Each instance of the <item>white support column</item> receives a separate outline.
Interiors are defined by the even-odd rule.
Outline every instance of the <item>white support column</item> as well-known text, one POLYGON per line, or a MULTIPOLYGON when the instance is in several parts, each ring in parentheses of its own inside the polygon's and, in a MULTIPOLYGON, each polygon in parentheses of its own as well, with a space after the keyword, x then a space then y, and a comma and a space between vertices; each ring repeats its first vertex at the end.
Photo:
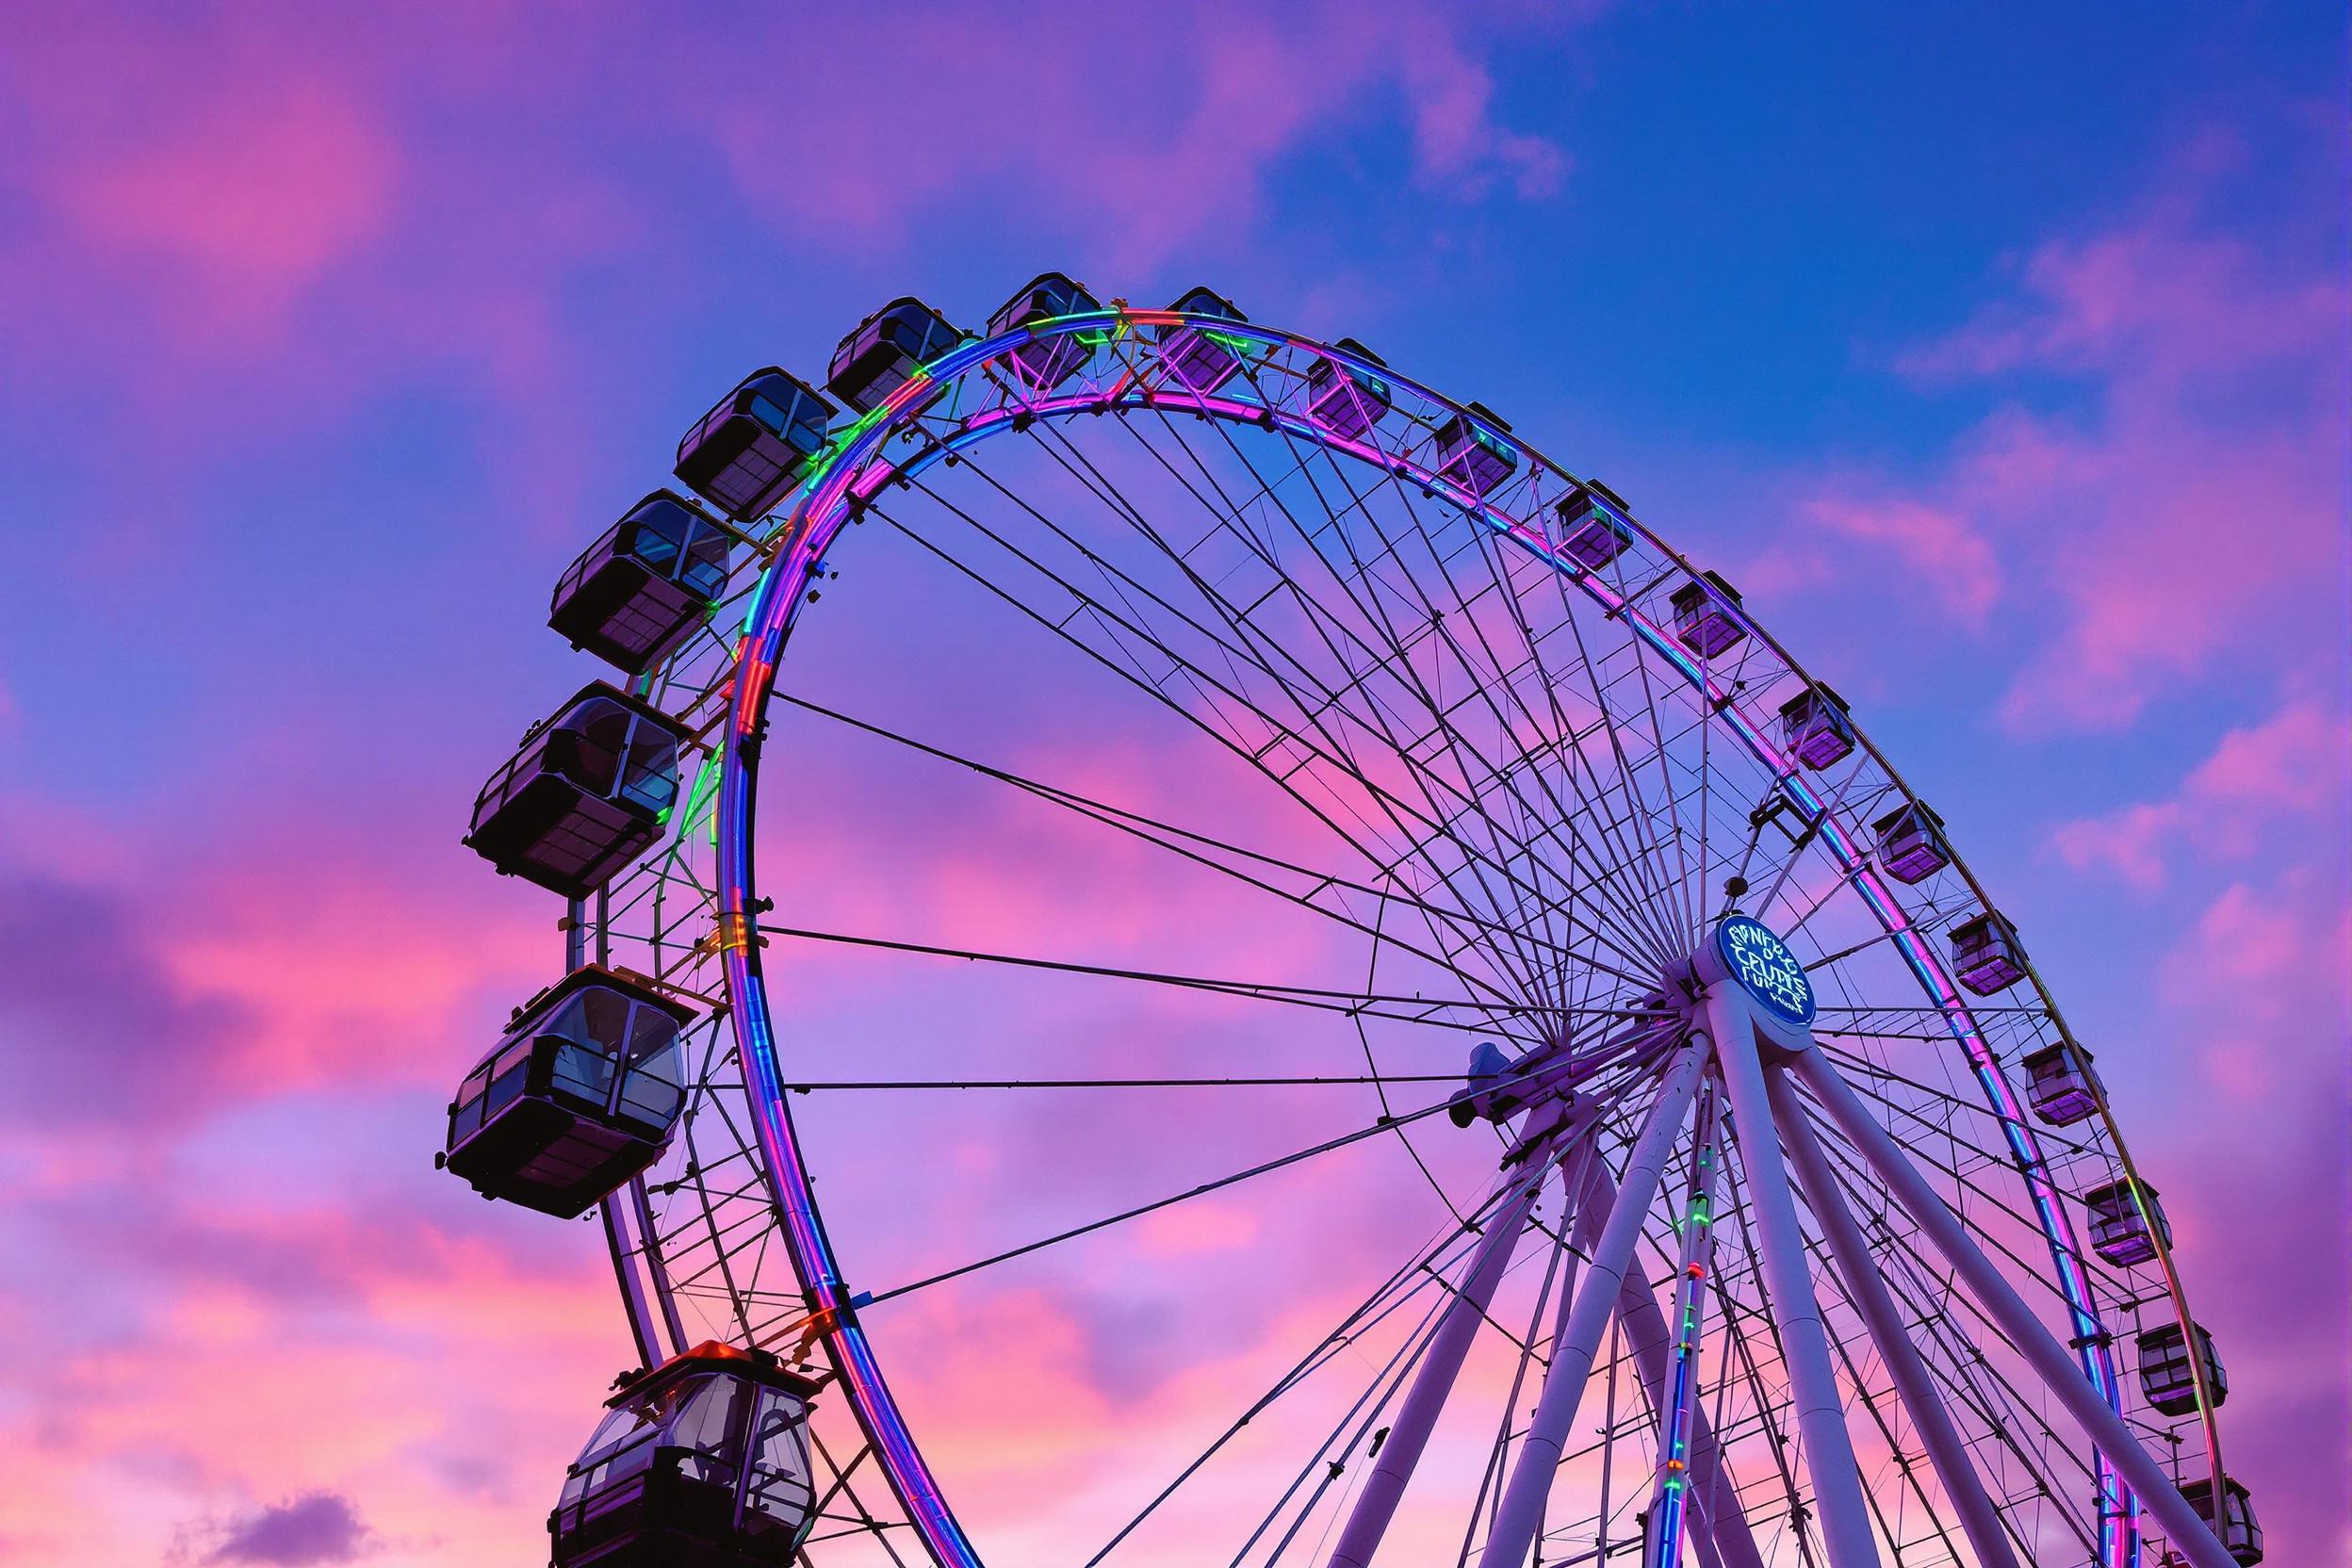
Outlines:
POLYGON ((1460 1286, 1425 1350, 1413 1381, 1357 1498, 1330 1562, 1330 1568, 1368 1568, 1457 1378, 1561 1144, 1578 1137, 1591 1123, 1580 1115, 1573 1129, 1558 1127, 1535 1136, 1527 1147, 1525 1172, 1491 1218, 1460 1286))
POLYGON ((1822 1234, 1826 1251, 1888 1369, 1898 1393, 1982 1568, 2018 1568, 2007 1534, 1923 1358, 1911 1340, 1862 1229, 1846 1203, 1838 1177, 1809 1123, 1807 1112, 1780 1069, 1768 1072, 1768 1089, 1781 1138, 1822 1234))
MULTIPOLYGON (((1764 1568, 1760 1553, 1735 1490, 1723 1473, 1721 1452, 1705 1409, 1693 1410, 1691 1494, 1701 1531, 1696 1541, 1703 1568, 1764 1568)), ((1646 1281, 1630 1272, 1622 1284, 1618 1313, 1630 1354, 1653 1408, 1664 1410, 1667 1400, 1668 1348, 1673 1333, 1646 1281)), ((1606 1214, 1614 1204, 1615 1187, 1604 1169, 1592 1176, 1592 1206, 1606 1214)), ((1587 1208, 1579 1207, 1576 1236, 1579 1246, 1592 1247, 1599 1226, 1589 1222, 1587 1208)))
MULTIPOLYGON (((1783 1165, 1766 1089, 1756 1027, 1746 992, 1724 979, 1712 986, 1705 1003, 1717 1059, 1732 1104, 1772 1316, 1779 1331, 1804 1449, 1804 1458, 1831 1568, 1878 1568, 1880 1558, 1834 1371, 1826 1331, 1812 1286, 1800 1223, 1783 1165)), ((1799 1054, 1817 1054, 1808 1045, 1799 1054)))
POLYGON ((1528 1557, 1575 1414, 1637 1243, 1658 1192, 1670 1150, 1681 1128, 1705 1062, 1706 1041, 1693 1037, 1671 1061, 1644 1126, 1629 1154, 1622 1190, 1578 1286, 1564 1331, 1557 1341, 1538 1403, 1479 1559, 1479 1568, 1521 1568, 1528 1557))
POLYGON ((1898 1143, 1876 1122, 1834 1068, 1816 1052, 1808 1051, 1796 1057, 1793 1068, 1828 1115, 1963 1280, 1970 1293, 2063 1404, 2162 1528, 2171 1548, 2184 1555, 2195 1568, 2235 1568, 2230 1554, 2122 1420, 2001 1273, 1968 1238, 1965 1227, 1914 1167, 1898 1143))

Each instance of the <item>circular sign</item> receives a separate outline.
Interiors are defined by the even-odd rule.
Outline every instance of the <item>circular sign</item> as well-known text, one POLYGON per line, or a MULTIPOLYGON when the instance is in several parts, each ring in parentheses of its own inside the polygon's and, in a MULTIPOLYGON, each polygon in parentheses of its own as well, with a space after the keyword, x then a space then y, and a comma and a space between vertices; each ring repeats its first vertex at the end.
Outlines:
POLYGON ((1816 1013, 1815 995, 1807 974, 1783 940, 1762 923, 1742 914, 1732 914, 1719 923, 1714 938, 1728 972, 1770 1016, 1784 1022, 1801 1026, 1812 1023, 1816 1013))

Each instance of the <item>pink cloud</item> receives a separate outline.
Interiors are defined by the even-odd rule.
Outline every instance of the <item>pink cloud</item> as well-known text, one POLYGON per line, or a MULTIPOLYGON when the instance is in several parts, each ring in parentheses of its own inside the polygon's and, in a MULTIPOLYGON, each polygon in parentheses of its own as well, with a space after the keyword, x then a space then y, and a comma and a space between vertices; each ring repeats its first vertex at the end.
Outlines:
POLYGON ((382 232, 389 219, 399 158, 386 135, 348 93, 317 80, 299 80, 231 94, 193 113, 170 140, 142 144, 78 168, 63 181, 57 199, 93 241, 135 252, 150 252, 209 273, 232 295, 247 287, 270 296, 306 282, 382 232))
POLYGON ((1815 524, 1854 540, 1878 547, 1927 583, 1927 594, 1952 618, 1970 629, 1981 629, 2002 588, 2001 566, 1984 532, 1954 512, 1909 498, 1862 499, 1822 496, 1804 502, 1801 511, 1815 524))
POLYGON ((2081 870, 2101 865, 2135 886, 2153 889, 2165 883, 2172 851, 2185 845, 2213 858, 2244 859, 2264 841, 2264 830, 2283 821, 2306 819, 2341 799, 2352 774, 2352 727, 2309 701, 2292 703, 2262 722, 2228 731, 2211 755, 2190 771, 2171 799, 2136 803, 2106 815, 2066 822, 2052 833, 2051 845, 2067 864, 2081 870))
MULTIPOLYGON (((1986 387, 2001 400, 1957 438, 1944 460, 1917 481, 1843 475, 1799 503, 1798 514, 1816 528, 1883 549, 1964 627, 1980 629, 1996 595, 2029 639, 1998 710, 2004 726, 2019 734, 2116 728, 2133 722, 2153 700, 2340 619, 2344 581, 2342 399, 2352 288, 2285 262, 2205 220, 2198 196, 2215 178, 2202 164, 2180 172, 2164 198, 2102 231, 2038 247, 2002 295, 1961 327, 1900 357, 1898 367, 1923 384, 1986 387), (2043 407, 2053 384, 2088 394, 2079 411, 2043 407)), ((1863 574, 1814 549, 1798 585, 1854 592, 1863 574)))
MULTIPOLYGON (((857 157, 811 160, 776 155, 813 107, 806 92, 787 106, 766 93, 719 94, 708 114, 737 177, 756 205, 782 226, 838 223, 862 235, 892 234, 951 193, 1003 180, 1024 204, 1091 236, 1093 253, 1123 273, 1146 269, 1183 244, 1230 231, 1254 215, 1266 166, 1308 135, 1360 118, 1392 91, 1405 100, 1415 179, 1427 188, 1472 199, 1499 180, 1525 201, 1553 195, 1568 171, 1567 155, 1544 138, 1508 129, 1493 117, 1491 79, 1442 8, 1406 2, 1370 8, 1321 5, 1293 13, 1217 6, 1158 41, 1158 69, 1147 78, 1114 72, 1129 28, 1125 18, 1086 8, 1051 8, 1013 26, 1003 18, 936 12, 880 20, 857 52, 926 86, 922 93, 895 97, 888 117, 864 112, 869 81, 852 74, 808 83, 818 111, 856 116, 865 132, 857 157), (1099 95, 1116 76, 1130 113, 1109 125, 1098 115, 1099 95)), ((807 48, 808 18, 793 17, 794 48, 807 48)))

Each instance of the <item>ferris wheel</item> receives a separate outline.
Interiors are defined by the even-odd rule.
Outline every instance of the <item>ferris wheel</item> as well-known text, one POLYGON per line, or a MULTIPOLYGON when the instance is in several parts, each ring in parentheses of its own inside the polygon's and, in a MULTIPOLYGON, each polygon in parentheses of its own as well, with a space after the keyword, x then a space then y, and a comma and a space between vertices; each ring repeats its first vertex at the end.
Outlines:
POLYGON ((773 368, 750 376, 687 433, 668 488, 631 506, 561 578, 549 625, 612 668, 534 727, 477 799, 468 844, 567 902, 564 974, 521 1008, 452 1101, 444 1161, 485 1196, 602 1223, 641 1367, 621 1380, 549 1518, 556 1565, 1569 1564, 2220 1568, 2262 1557, 2249 1495, 2221 1464, 2222 1362, 2191 1313, 2157 1190, 2133 1168, 2103 1085, 2006 918, 1842 701, 1602 482, 1570 477, 1492 411, 1427 389, 1361 345, 1268 329, 1206 288, 1147 311, 1047 273, 967 335, 918 300, 893 301, 841 341, 822 391, 773 368))

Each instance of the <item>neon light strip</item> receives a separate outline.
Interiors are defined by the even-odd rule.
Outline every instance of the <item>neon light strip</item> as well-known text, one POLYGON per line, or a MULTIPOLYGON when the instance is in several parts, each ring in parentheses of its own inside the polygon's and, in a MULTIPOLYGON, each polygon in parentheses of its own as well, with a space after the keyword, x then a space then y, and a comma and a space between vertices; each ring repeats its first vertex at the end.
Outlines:
MULTIPOLYGON (((779 535, 792 541, 757 587, 739 647, 734 722, 721 774, 719 891, 725 963, 759 1139, 812 1311, 839 1315, 827 1340, 843 1387, 916 1531, 939 1563, 974 1568, 981 1562, 923 1462, 874 1359, 818 1216, 785 1101, 758 945, 750 930, 754 895, 749 857, 760 725, 785 636, 796 616, 809 568, 842 527, 852 488, 862 499, 886 482, 1015 426, 1016 416, 1052 416, 1116 404, 1182 408, 1280 429, 1419 483, 1572 580, 1676 668, 1730 726, 1820 832, 1964 1046, 2028 1185, 2071 1315, 2084 1374, 2112 1407, 2120 1410, 2121 1392, 2070 1221, 2016 1099, 1956 987, 1859 849, 1781 754, 1676 641, 1580 564, 1559 554, 1542 534, 1445 477, 1364 442, 1345 439, 1295 413, 1256 402, 1152 387, 1149 405, 1124 374, 1113 391, 1044 398, 982 412, 904 467, 872 460, 882 441, 926 390, 1018 346, 1049 336, 1141 325, 1201 325, 1273 347, 1296 347, 1455 411, 1494 441, 1526 451, 1512 437, 1416 384, 1348 352, 1252 324, 1180 312, 1123 310, 1058 318, 963 345, 911 377, 822 455, 779 535)), ((2137 1568, 2141 1557, 2136 1504, 2099 1454, 2100 1560, 2113 1568, 2137 1568)), ((1641 524, 1617 516, 1669 559, 1680 561, 1641 524)), ((1726 603, 1723 611, 1757 632, 1744 614, 1726 603)), ((1543 471, 1572 481, 1537 456, 1543 471)))

